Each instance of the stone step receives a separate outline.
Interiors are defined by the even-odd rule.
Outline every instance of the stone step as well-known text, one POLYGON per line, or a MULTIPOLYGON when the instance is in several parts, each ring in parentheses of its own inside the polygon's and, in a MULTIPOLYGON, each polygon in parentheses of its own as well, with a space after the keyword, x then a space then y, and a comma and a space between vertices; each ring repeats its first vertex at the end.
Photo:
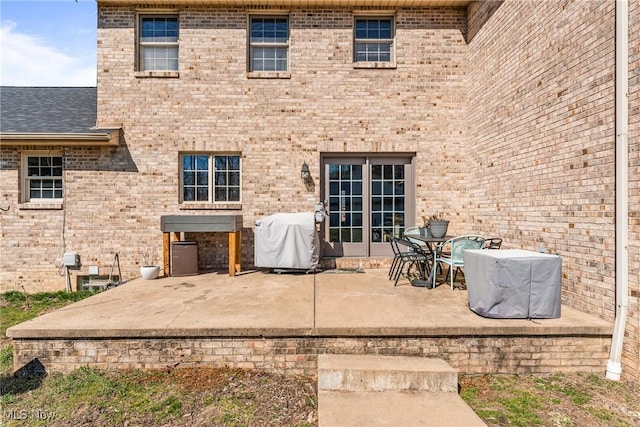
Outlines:
POLYGON ((458 379, 457 372, 447 363, 441 359, 429 358, 394 356, 362 355, 318 355, 318 391, 420 391, 458 393, 458 379))

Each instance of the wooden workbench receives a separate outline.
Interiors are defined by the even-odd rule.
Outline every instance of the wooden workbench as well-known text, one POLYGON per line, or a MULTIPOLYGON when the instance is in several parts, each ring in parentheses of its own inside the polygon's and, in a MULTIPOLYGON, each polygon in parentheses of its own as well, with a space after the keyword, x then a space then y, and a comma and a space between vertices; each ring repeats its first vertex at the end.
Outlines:
POLYGON ((236 273, 241 271, 241 236, 243 224, 242 215, 166 215, 161 217, 161 229, 163 233, 163 268, 165 277, 170 275, 170 253, 171 233, 174 233, 175 240, 180 240, 179 232, 224 232, 228 233, 229 248, 229 276, 233 277, 236 273))

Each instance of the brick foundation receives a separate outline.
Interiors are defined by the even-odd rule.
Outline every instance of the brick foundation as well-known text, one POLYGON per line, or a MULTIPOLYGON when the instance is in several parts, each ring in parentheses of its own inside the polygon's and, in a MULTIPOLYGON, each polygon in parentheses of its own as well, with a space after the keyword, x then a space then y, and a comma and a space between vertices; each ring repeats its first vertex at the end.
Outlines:
POLYGON ((180 365, 202 365, 266 370, 289 374, 315 376, 317 368, 317 354, 363 354, 394 355, 442 358, 457 370, 464 373, 503 373, 518 374, 562 372, 602 372, 605 368, 609 347, 608 337, 541 337, 519 336, 515 337, 301 337, 275 338, 168 338, 86 339, 14 339, 14 369, 17 371, 37 359, 37 365, 48 371, 68 372, 85 365, 103 369, 124 369, 128 368, 157 369, 180 365))

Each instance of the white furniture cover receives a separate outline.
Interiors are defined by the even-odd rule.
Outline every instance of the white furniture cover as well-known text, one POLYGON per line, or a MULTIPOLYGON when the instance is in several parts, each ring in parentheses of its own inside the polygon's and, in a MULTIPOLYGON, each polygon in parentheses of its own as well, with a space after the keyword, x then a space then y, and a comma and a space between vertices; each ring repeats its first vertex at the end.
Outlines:
POLYGON ((483 317, 496 318, 559 318, 561 305, 561 260, 559 256, 518 249, 496 250, 468 250, 464 252, 464 268, 470 309, 483 317))
POLYGON ((308 270, 317 269, 319 262, 319 238, 316 226, 315 213, 279 213, 259 219, 255 223, 254 265, 258 268, 287 269, 304 269, 308 270))

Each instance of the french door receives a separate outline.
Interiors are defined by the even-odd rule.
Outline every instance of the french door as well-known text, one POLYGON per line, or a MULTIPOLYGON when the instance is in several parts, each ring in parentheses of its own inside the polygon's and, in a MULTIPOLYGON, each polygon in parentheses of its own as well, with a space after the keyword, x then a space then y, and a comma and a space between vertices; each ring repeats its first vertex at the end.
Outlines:
POLYGON ((356 257, 392 255, 389 239, 391 236, 398 237, 402 235, 405 228, 413 223, 413 213, 415 209, 412 159, 408 157, 324 157, 323 161, 323 199, 328 200, 328 220, 325 221, 323 237, 323 255, 330 257, 349 256, 356 257))

